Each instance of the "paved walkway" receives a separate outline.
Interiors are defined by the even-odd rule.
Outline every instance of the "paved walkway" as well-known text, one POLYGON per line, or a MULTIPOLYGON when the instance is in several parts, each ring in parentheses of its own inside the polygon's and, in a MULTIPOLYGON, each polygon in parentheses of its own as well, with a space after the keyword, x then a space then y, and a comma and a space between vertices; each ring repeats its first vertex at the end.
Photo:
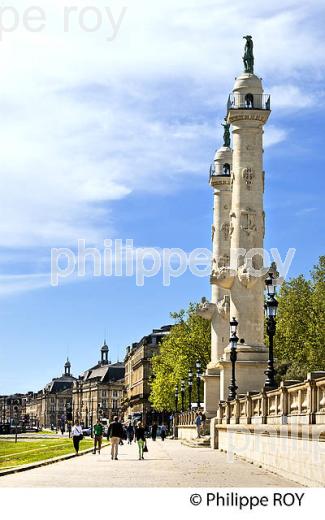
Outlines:
POLYGON ((149 440, 148 445, 149 452, 145 454, 146 460, 138 461, 137 444, 129 445, 125 444, 119 448, 119 461, 111 461, 109 448, 103 449, 101 455, 89 454, 62 462, 11 475, 0 477, 0 487, 197 487, 294 487, 299 485, 291 481, 275 475, 246 462, 237 459, 231 464, 227 463, 227 454, 208 448, 192 448, 181 445, 180 441, 167 440, 163 443, 160 439, 155 442, 149 440))

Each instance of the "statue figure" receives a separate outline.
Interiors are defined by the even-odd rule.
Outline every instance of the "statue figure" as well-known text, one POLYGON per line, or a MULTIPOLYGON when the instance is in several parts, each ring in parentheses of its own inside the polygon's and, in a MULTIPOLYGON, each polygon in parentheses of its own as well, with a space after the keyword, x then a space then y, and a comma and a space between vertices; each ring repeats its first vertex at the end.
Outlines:
POLYGON ((226 119, 225 117, 225 123, 220 124, 224 127, 224 133, 223 137, 224 141, 224 146, 226 147, 230 147, 231 143, 230 136, 230 124, 227 124, 226 119))
POLYGON ((248 35, 247 36, 243 36, 243 38, 247 40, 246 41, 244 52, 243 60, 244 64, 245 73, 249 73, 253 74, 254 72, 254 62, 253 47, 253 43, 252 36, 248 35))

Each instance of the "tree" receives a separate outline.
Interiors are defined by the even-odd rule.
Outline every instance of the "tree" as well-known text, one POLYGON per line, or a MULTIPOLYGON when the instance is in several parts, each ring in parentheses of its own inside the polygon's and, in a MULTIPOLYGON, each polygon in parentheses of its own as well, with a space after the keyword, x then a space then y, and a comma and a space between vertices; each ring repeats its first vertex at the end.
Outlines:
MULTIPOLYGON (((210 360, 210 340, 211 336, 210 327, 210 322, 196 315, 197 304, 190 303, 187 310, 182 310, 177 313, 171 313, 171 317, 175 320, 175 324, 170 333, 162 342, 159 353, 154 357, 152 362, 154 378, 152 384, 150 399, 153 406, 157 411, 170 410, 174 410, 175 404, 175 385, 178 384, 179 388, 182 378, 187 382, 189 368, 193 370, 193 400, 195 400, 196 392, 195 364, 198 359, 201 363, 203 371, 210 360)), ((188 398, 186 394, 186 402, 188 406, 188 398)), ((179 403, 181 400, 181 394, 179 394, 179 403)), ((203 383, 201 387, 203 397, 203 383)))
POLYGON ((275 337, 275 351, 279 366, 279 371, 286 378, 305 378, 308 371, 325 369, 325 256, 322 256, 312 271, 310 280, 306 280, 303 275, 294 278, 282 285, 279 295, 279 303, 277 321, 277 333, 275 337))

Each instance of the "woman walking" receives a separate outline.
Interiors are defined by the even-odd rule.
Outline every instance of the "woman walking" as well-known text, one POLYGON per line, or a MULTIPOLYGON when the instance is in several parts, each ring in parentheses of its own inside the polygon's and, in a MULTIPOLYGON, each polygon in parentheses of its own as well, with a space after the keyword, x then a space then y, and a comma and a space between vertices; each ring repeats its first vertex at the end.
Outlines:
POLYGON ((144 459, 143 454, 143 449, 145 445, 145 430, 141 421, 139 421, 135 430, 135 435, 138 446, 139 454, 139 460, 143 460, 144 459))
POLYGON ((82 427, 79 422, 79 420, 76 420, 74 425, 72 429, 72 434, 73 444, 77 455, 78 455, 79 449, 79 444, 83 437, 82 428, 82 427))

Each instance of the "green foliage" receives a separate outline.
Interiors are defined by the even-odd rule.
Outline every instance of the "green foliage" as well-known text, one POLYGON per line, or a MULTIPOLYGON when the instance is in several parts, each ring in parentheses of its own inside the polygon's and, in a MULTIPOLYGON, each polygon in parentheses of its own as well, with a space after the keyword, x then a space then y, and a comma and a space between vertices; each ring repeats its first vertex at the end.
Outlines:
MULTIPOLYGON (((193 372, 193 386, 192 401, 195 401, 197 393, 195 371, 195 361, 200 360, 203 372, 210 359, 210 340, 211 334, 209 321, 202 318, 195 313, 198 304, 191 303, 186 311, 182 310, 177 313, 171 313, 171 317, 175 320, 175 324, 170 333, 161 344, 160 351, 153 359, 153 369, 154 379, 152 385, 150 400, 153 406, 157 411, 170 410, 174 410, 175 398, 175 384, 180 385, 180 380, 185 379, 186 383, 186 402, 188 406, 187 384, 188 376, 188 370, 191 368, 193 372)), ((203 396, 203 382, 201 385, 202 396, 201 401, 203 396)), ((179 404, 181 401, 181 395, 179 391, 179 404)))
POLYGON ((277 332, 275 338, 275 348, 277 360, 286 379, 304 378, 309 370, 325 370, 325 256, 321 256, 317 264, 311 272, 311 279, 307 280, 301 275, 283 284, 279 294, 279 304, 277 322, 277 332), (283 367, 288 368, 283 371, 283 367))

